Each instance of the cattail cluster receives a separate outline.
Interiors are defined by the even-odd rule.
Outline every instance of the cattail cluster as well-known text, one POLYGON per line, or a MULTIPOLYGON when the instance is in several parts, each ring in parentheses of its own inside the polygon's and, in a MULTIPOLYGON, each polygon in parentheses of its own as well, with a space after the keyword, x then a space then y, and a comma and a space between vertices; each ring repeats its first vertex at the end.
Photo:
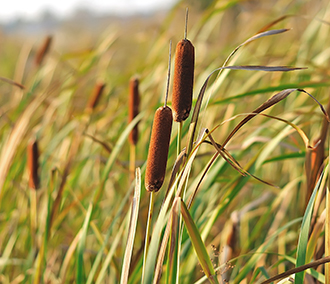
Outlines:
POLYGON ((47 36, 44 41, 43 43, 38 50, 35 57, 35 64, 38 66, 40 66, 42 63, 44 59, 50 48, 50 47, 52 40, 52 36, 47 36))
POLYGON ((173 119, 177 122, 181 122, 187 119, 190 113, 191 108, 192 104, 193 88, 194 78, 194 70, 195 54, 194 47, 191 42, 187 39, 183 39, 176 45, 175 62, 173 84, 172 104, 173 112, 173 119))
MULTIPOLYGON (((139 94, 139 81, 137 78, 133 78, 130 80, 129 87, 129 112, 128 117, 130 123, 138 114, 139 112, 140 97, 139 94)), ((138 140, 138 124, 136 124, 134 128, 132 130, 129 135, 129 140, 132 145, 136 145, 138 140)))
POLYGON ((172 111, 170 107, 166 106, 162 106, 156 110, 153 123, 150 143, 147 161, 146 173, 145 178, 145 182, 146 190, 150 192, 156 192, 160 189, 163 184, 165 175, 170 141, 172 125, 172 111))
POLYGON ((38 170, 39 172, 39 160, 38 162, 39 157, 39 153, 37 140, 33 140, 28 144, 27 153, 27 162, 29 174, 29 187, 35 190, 39 188, 39 183, 40 185, 38 170))
POLYGON ((96 107, 101 97, 105 87, 106 86, 104 82, 100 81, 97 81, 95 85, 92 93, 87 104, 87 110, 89 111, 93 111, 96 107))

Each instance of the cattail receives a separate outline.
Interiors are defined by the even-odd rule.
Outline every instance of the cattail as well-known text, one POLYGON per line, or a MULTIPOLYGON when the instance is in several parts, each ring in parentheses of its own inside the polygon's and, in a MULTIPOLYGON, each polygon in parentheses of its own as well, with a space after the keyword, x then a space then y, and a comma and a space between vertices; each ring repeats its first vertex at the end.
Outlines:
POLYGON ((186 120, 189 115, 191 109, 192 103, 193 88, 194 76, 194 69, 195 53, 193 44, 186 38, 187 22, 187 15, 186 17, 185 38, 180 41, 176 46, 175 61, 174 73, 173 86, 172 105, 173 111, 173 118, 176 122, 180 122, 186 120))
POLYGON ((29 187, 33 189, 38 189, 39 187, 39 176, 38 174, 39 164, 38 160, 39 156, 38 145, 36 140, 32 140, 28 145, 27 157, 27 161, 29 173, 29 187))
POLYGON ((52 40, 52 36, 47 36, 44 41, 43 43, 38 50, 36 54, 35 60, 35 64, 38 66, 40 66, 45 57, 49 50, 52 40))
POLYGON ((156 110, 153 124, 152 129, 149 149, 147 163, 145 179, 145 184, 147 191, 151 192, 155 191, 156 192, 160 189, 164 181, 166 169, 172 126, 172 110, 167 106, 162 106, 156 110))
POLYGON ((100 99, 102 94, 105 87, 106 86, 104 82, 100 81, 98 81, 95 85, 91 96, 90 96, 89 100, 87 104, 87 110, 90 111, 94 110, 96 107, 100 99))
MULTIPOLYGON (((129 112, 128 117, 130 123, 138 114, 139 112, 139 105, 140 101, 139 94, 139 81, 137 78, 133 78, 130 80, 129 87, 129 112)), ((138 140, 138 125, 136 124, 134 128, 132 130, 129 135, 129 140, 132 145, 136 145, 138 140)))

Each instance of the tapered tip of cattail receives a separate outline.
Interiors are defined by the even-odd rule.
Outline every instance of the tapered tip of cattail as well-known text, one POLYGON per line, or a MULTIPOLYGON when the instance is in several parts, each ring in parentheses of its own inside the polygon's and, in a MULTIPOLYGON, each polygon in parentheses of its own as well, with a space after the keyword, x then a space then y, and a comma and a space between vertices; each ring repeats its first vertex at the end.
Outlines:
POLYGON ((186 120, 189 116, 192 104, 193 87, 194 79, 194 68, 195 54, 194 47, 191 42, 187 39, 183 39, 176 45, 175 62, 173 84, 172 106, 173 110, 173 117, 174 121, 179 122, 186 120))
POLYGON ((39 153, 37 140, 33 140, 29 142, 27 149, 27 162, 29 174, 29 187, 33 189, 38 189, 40 184, 38 171, 39 167, 39 160, 38 162, 39 157, 39 153))
POLYGON ((166 170, 171 133, 172 125, 172 110, 167 106, 162 106, 156 110, 156 111, 152 128, 151 138, 149 148, 145 178, 145 182, 146 190, 150 192, 157 192, 162 186, 164 181, 166 170))
POLYGON ((44 59, 50 48, 50 47, 52 40, 52 36, 48 35, 44 40, 42 44, 38 50, 36 54, 35 60, 35 64, 38 66, 40 66, 42 63, 44 59))
MULTIPOLYGON (((139 89, 139 82, 138 78, 134 77, 130 80, 129 85, 129 111, 128 116, 129 124, 139 113, 139 106, 140 102, 139 89)), ((129 140, 132 145, 136 145, 138 140, 138 124, 136 124, 134 128, 132 130, 129 135, 129 140)))
POLYGON ((92 93, 87 104, 87 110, 91 112, 92 111, 95 109, 101 97, 105 87, 106 86, 104 82, 102 81, 97 81, 95 85, 92 93))

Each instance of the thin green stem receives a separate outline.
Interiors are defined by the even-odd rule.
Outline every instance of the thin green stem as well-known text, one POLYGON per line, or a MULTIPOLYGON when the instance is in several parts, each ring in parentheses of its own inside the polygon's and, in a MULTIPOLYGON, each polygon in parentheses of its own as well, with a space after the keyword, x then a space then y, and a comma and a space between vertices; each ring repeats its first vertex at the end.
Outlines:
POLYGON ((182 121, 178 123, 178 129, 177 144, 177 156, 179 156, 181 152, 182 135, 182 127, 183 123, 182 121))
POLYGON ((36 237, 37 219, 37 209, 36 194, 36 190, 32 189, 30 189, 30 217, 31 235, 31 245, 32 249, 36 250, 36 237))
POLYGON ((149 237, 150 235, 152 218, 154 205, 154 198, 155 192, 151 192, 150 195, 149 212, 148 210, 147 224, 145 237, 145 241, 144 252, 143 261, 142 274, 141 283, 143 283, 145 271, 145 267, 147 256, 149 246, 150 242, 149 237))

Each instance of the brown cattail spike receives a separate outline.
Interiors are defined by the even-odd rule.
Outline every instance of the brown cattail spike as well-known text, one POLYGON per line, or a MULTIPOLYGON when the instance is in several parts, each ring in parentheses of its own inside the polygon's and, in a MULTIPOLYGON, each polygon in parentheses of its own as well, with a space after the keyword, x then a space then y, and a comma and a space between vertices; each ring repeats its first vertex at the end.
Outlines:
POLYGON ((173 85, 172 106, 173 110, 173 119, 178 122, 186 120, 189 115, 191 109, 192 103, 193 86, 194 78, 194 66, 195 56, 194 47, 191 42, 187 39, 182 39, 177 45, 176 49, 175 60, 174 74, 173 85))
POLYGON ((87 104, 87 110, 90 111, 94 110, 96 107, 102 95, 103 91, 105 87, 105 83, 100 81, 98 81, 95 85, 92 95, 91 95, 87 104))
POLYGON ((155 191, 156 192, 160 189, 164 181, 166 169, 172 126, 172 110, 167 106, 162 106, 156 110, 153 124, 149 149, 147 163, 145 179, 145 184, 147 191, 151 192, 155 191))
MULTIPOLYGON (((130 122, 138 115, 139 111, 139 105, 140 101, 139 94, 139 81, 137 78, 133 78, 130 80, 129 87, 129 122, 130 122)), ((138 125, 135 125, 135 126, 132 130, 129 135, 129 140, 132 145, 136 145, 138 140, 138 125)))
POLYGON ((41 65, 41 64, 44 59, 50 48, 50 47, 52 40, 52 36, 47 36, 44 41, 43 43, 38 50, 35 59, 35 63, 37 66, 41 65))
POLYGON ((39 187, 39 176, 38 174, 39 164, 38 160, 39 156, 38 145, 36 140, 32 140, 28 145, 27 161, 28 165, 29 175, 29 187, 33 189, 38 189, 39 187))

